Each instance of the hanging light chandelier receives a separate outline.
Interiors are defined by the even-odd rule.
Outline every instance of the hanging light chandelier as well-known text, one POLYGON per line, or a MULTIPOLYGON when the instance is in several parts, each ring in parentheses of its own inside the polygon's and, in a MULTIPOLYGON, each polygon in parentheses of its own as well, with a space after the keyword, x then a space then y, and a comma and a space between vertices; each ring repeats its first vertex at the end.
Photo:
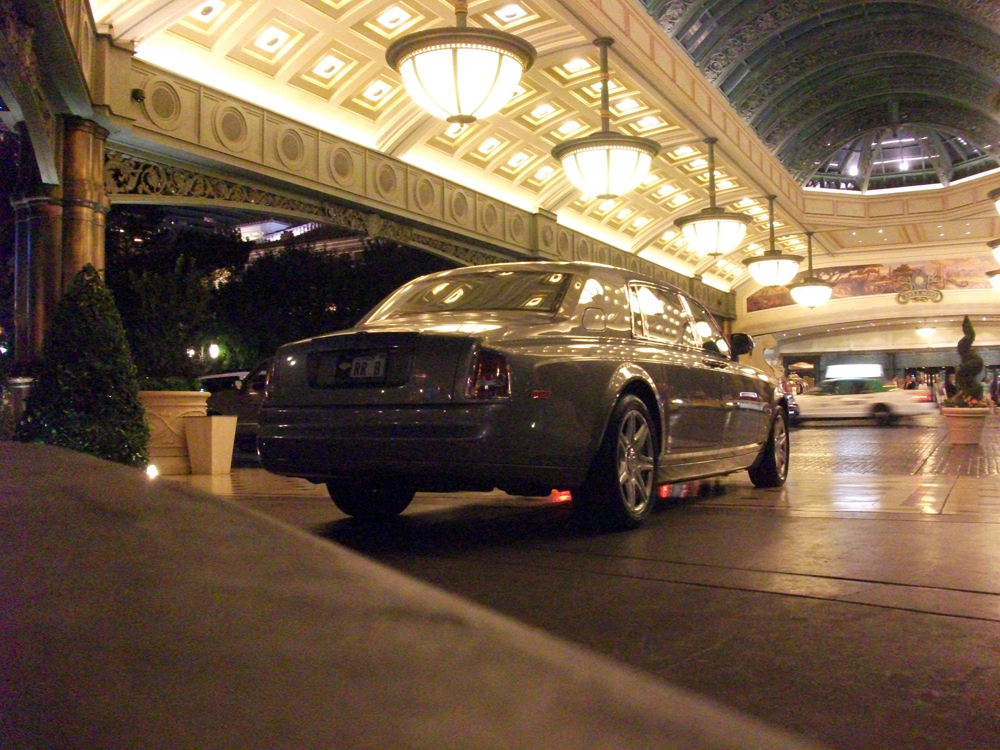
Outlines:
POLYGON ((569 140, 552 148, 552 156, 561 162, 567 177, 573 185, 583 192, 601 199, 612 199, 632 190, 643 180, 660 149, 659 144, 653 140, 610 131, 608 48, 614 41, 609 38, 598 38, 593 43, 600 48, 601 88, 601 131, 584 137, 569 140))
POLYGON ((400 74, 407 92, 422 107, 434 116, 452 123, 467 124, 494 114, 509 101, 520 80, 522 73, 532 67, 537 52, 532 45, 514 35, 497 30, 467 27, 468 0, 455 0, 456 27, 424 30, 404 36, 392 43, 386 50, 386 62, 400 74))
POLYGON ((996 211, 1000 212, 1000 188, 996 189, 992 190, 988 193, 988 199, 995 202, 996 211))
POLYGON ((680 217, 673 222, 682 232, 689 245, 701 256, 718 256, 728 253, 736 248, 744 238, 748 226, 752 221, 751 217, 738 213, 728 212, 723 208, 716 206, 716 198, 714 146, 718 139, 710 137, 703 140, 708 144, 709 207, 702 209, 699 213, 680 217))
MULTIPOLYGON (((995 290, 1000 291, 1000 269, 986 273, 991 285, 995 290)), ((1000 240, 992 240, 987 244, 991 249, 996 260, 1000 263, 1000 240)), ((990 198, 1000 198, 1000 189, 990 192, 990 198), (994 193, 998 194, 995 197, 994 193)))
POLYGON ((769 204, 769 212, 770 234, 769 249, 763 255, 747 258, 743 260, 754 280, 763 286, 783 286, 792 280, 797 272, 802 256, 785 255, 775 248, 774 217, 774 195, 767 196, 769 204))
POLYGON ((820 279, 813 274, 812 255, 812 232, 807 231, 808 272, 804 278, 788 287, 795 302, 806 307, 813 308, 824 304, 832 297, 833 285, 820 279))

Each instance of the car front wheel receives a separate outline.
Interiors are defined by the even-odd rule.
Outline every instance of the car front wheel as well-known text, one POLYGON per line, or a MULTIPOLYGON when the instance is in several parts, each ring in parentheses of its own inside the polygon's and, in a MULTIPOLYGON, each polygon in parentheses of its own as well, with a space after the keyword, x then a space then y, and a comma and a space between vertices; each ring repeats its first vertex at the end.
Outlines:
POLYGON ((572 494, 587 526, 604 531, 636 528, 650 514, 654 500, 653 493, 656 470, 657 452, 653 423, 645 403, 635 395, 625 395, 617 402, 586 482, 572 494))
POLYGON ((873 407, 872 416, 878 426, 888 426, 892 424, 896 421, 896 417, 889 407, 884 404, 877 404, 873 407))
POLYGON ((786 412, 781 408, 777 408, 768 439, 754 464, 748 470, 749 476, 754 486, 762 488, 769 488, 782 486, 786 481, 788 470, 790 445, 786 412))
POLYGON ((326 483, 327 490, 337 508, 348 515, 361 520, 383 520, 397 516, 407 508, 415 495, 415 491, 402 482, 367 482, 360 480, 331 480, 326 483))

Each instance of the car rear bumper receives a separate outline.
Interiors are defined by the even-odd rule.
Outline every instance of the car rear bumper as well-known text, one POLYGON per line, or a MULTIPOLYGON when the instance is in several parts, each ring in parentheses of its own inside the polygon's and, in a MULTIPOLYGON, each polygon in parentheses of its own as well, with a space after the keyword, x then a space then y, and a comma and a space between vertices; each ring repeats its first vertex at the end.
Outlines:
POLYGON ((564 489, 581 484, 589 468, 590 458, 585 452, 573 452, 523 428, 513 428, 505 403, 427 408, 273 408, 262 410, 256 443, 263 467, 275 473, 320 481, 341 477, 396 476, 433 489, 453 484, 455 489, 477 489, 535 484, 547 489, 564 489))

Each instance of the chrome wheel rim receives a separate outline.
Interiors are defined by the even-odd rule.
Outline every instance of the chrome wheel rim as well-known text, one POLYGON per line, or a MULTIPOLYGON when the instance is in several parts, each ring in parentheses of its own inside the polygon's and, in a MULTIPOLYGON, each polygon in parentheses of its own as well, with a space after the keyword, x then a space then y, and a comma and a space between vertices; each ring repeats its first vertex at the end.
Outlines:
POLYGON ((650 501, 653 487, 655 462, 653 438, 648 422, 639 411, 630 411, 623 420, 619 431, 617 456, 618 460, 618 482, 622 501, 630 514, 641 514, 650 501))
POLYGON ((789 448, 789 441, 785 418, 780 414, 774 424, 774 432, 773 439, 775 467, 778 475, 782 479, 786 476, 788 464, 789 448))

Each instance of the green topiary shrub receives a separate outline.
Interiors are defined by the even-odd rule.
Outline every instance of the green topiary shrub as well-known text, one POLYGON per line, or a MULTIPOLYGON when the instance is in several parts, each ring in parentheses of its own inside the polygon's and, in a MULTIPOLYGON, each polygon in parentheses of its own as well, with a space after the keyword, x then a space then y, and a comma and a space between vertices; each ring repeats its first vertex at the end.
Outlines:
POLYGON ((962 326, 963 336, 958 343, 957 350, 962 363, 956 368, 955 375, 957 391, 955 395, 945 400, 943 405, 947 407, 986 407, 990 405, 984 398, 984 388, 978 377, 984 367, 983 359, 973 349, 973 345, 976 335, 969 316, 965 316, 962 326))
POLYGON ((132 466, 144 466, 147 462, 147 446, 149 431, 144 418, 144 410, 138 398, 138 380, 121 321, 112 297, 95 268, 89 264, 76 275, 58 305, 52 326, 47 336, 37 375, 16 428, 16 438, 23 442, 40 442, 64 447, 132 466))

